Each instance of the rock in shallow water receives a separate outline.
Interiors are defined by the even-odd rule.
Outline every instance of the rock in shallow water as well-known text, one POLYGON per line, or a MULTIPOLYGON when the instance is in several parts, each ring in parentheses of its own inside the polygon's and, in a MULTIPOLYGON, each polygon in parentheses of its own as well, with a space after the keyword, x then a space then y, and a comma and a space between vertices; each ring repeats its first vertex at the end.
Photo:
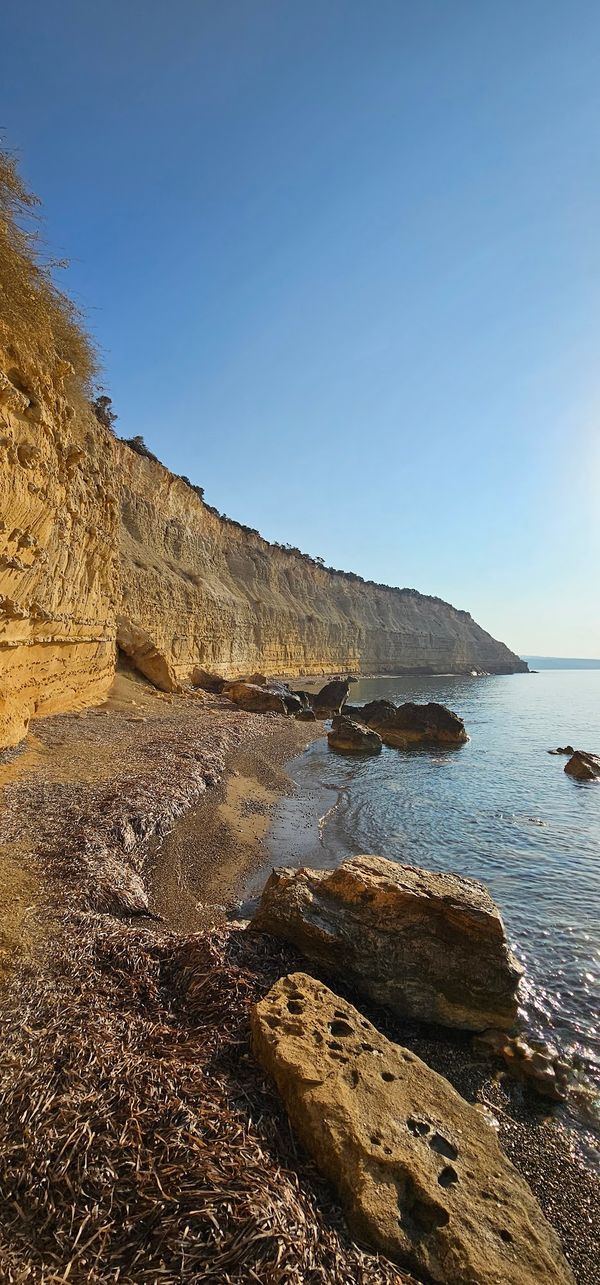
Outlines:
POLYGON ((466 1103, 448 1083, 412 1053, 386 1039, 350 1005, 308 975, 297 973, 280 980, 252 1012, 252 1037, 255 1054, 278 1088, 295 1131, 323 1174, 339 1191, 349 1223, 357 1236, 428 1280, 449 1285, 569 1285, 575 1280, 562 1254, 558 1238, 545 1219, 530 1189, 501 1151, 494 1131, 475 1108, 466 1103))
POLYGON ((381 752, 383 742, 377 732, 364 726, 343 715, 334 716, 331 730, 328 735, 328 744, 334 750, 345 753, 356 753, 377 754, 381 752))
POLYGON ((575 751, 565 766, 564 771, 568 774, 579 780, 595 780, 600 779, 600 756, 588 752, 580 751, 575 751))
POLYGON ((475 1031, 496 1027, 509 1030, 517 1017, 517 986, 523 970, 509 950, 500 913, 486 889, 480 883, 451 874, 432 872, 373 856, 356 856, 333 870, 275 868, 266 884, 253 926, 291 942, 317 962, 351 980, 362 992, 401 1015, 475 1031))
POLYGON ((426 744, 457 745, 465 743, 468 739, 463 720, 456 713, 437 703, 419 704, 408 702, 398 707, 392 712, 371 710, 368 715, 368 724, 378 732, 386 744, 402 748, 415 744, 426 744))

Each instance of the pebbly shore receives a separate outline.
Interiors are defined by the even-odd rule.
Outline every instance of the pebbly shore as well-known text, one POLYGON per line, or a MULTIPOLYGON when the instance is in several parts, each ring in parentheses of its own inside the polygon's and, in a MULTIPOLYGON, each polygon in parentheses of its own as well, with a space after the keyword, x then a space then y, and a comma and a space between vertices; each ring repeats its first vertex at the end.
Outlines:
MULTIPOLYGON (((1 1076, 0 1255, 8 1281, 139 1282, 326 1282, 366 1285, 410 1281, 394 1264, 353 1244, 333 1194, 293 1141, 281 1103, 256 1067, 249 1047, 249 1009, 281 975, 306 964, 293 950, 226 920, 251 871, 265 865, 267 832, 276 801, 290 788, 284 764, 324 728, 273 715, 247 715, 216 695, 162 696, 131 673, 120 675, 105 708, 40 721, 22 747, 1 756, 0 846, 2 983, 0 997, 1 1076)), ((506 1153, 529 1183, 557 1232, 580 1285, 596 1285, 600 1246, 600 1185, 572 1134, 496 1065, 474 1054, 468 1037, 393 1019, 335 983, 386 1035, 412 1049, 493 1120, 506 1153)))

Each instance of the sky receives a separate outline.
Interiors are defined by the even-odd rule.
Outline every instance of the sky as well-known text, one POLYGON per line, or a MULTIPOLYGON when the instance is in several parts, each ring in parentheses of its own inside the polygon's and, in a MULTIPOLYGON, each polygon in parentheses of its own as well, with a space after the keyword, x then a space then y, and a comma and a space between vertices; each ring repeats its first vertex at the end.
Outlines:
POLYGON ((72 263, 61 283, 85 309, 105 365, 101 381, 113 400, 120 436, 142 436, 167 466, 205 488, 207 502, 266 535, 375 580, 436 594, 465 610, 519 653, 600 656, 600 361, 600 5, 582 0, 135 0, 22 0, 0 12, 0 124, 5 144, 17 151, 26 181, 44 201, 46 240, 72 263))

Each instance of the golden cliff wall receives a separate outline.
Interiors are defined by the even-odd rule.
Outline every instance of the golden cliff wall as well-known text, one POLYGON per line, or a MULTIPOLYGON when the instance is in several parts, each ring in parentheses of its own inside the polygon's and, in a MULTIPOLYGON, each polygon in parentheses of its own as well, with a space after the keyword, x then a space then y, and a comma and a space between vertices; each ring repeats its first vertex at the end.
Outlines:
POLYGON ((64 393, 68 367, 53 365, 51 374, 24 374, 14 352, 0 351, 0 746, 14 745, 22 738, 33 715, 57 712, 100 702, 114 674, 116 608, 118 597, 117 549, 118 511, 111 438, 83 405, 77 411, 64 393))
POLYGON ((279 549, 211 512, 183 481, 121 443, 115 443, 122 513, 121 548, 122 601, 118 621, 118 642, 146 675, 166 689, 194 680, 199 669, 230 676, 259 670, 276 676, 332 673, 467 672, 473 668, 509 673, 527 668, 515 655, 479 627, 467 613, 413 591, 381 588, 321 569, 300 556, 279 549))
POLYGON ((347 673, 462 672, 475 668, 507 673, 524 668, 520 660, 476 625, 467 613, 413 591, 382 588, 324 570, 298 555, 270 546, 258 536, 216 516, 182 480, 113 437, 72 392, 67 368, 53 367, 51 376, 25 374, 0 350, 0 747, 17 744, 33 716, 76 709, 102 701, 113 678, 118 645, 155 684, 168 691, 199 679, 201 670, 232 676, 259 670, 275 675, 347 673))

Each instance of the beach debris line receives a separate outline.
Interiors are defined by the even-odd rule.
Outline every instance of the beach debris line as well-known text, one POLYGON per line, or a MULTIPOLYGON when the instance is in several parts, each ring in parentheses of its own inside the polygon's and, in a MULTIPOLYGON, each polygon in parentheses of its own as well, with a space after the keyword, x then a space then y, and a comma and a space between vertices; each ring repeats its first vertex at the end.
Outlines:
POLYGON ((400 1015, 474 1031, 495 1027, 510 1030, 517 1018, 518 1003, 517 990, 523 969, 510 950, 499 910, 483 884, 454 874, 428 871, 375 856, 358 856, 345 861, 333 870, 276 867, 266 884, 252 926, 295 944, 306 957, 351 980, 359 991, 400 1015))
POLYGON ((502 1152, 493 1128, 450 1084, 407 1049, 388 1040, 352 1006, 320 982, 301 972, 282 977, 252 1012, 252 1038, 255 1055, 276 1084, 298 1138, 339 1192, 350 1226, 361 1240, 369 1242, 406 1268, 444 1285, 496 1285, 500 1280, 519 1285, 573 1285, 575 1279, 563 1255, 558 1236, 548 1224, 530 1188, 502 1152))

